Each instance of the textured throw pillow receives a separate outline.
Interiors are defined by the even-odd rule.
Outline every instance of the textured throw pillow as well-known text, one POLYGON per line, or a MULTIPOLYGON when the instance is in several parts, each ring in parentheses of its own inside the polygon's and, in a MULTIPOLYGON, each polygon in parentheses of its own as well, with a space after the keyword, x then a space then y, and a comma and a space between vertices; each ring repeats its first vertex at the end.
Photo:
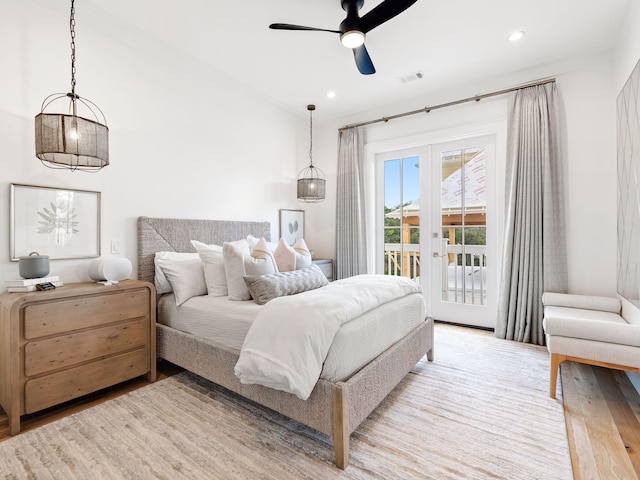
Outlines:
POLYGON ((164 258, 156 259, 156 263, 160 268, 170 284, 175 296, 176 305, 181 305, 193 296, 205 295, 207 292, 207 288, 204 275, 204 268, 203 263, 196 253, 195 258, 178 260, 164 258))
POLYGON ((282 296, 291 295, 318 288, 327 285, 328 281, 326 277, 317 265, 313 264, 309 267, 299 270, 262 275, 245 275, 244 280, 255 302, 261 305, 266 303, 274 298, 282 296))
POLYGON ((191 260, 195 258, 199 258, 197 253, 193 253, 171 252, 168 251, 164 252, 156 252, 154 258, 155 271, 154 278, 154 282, 157 295, 172 292, 172 287, 161 268, 158 266, 158 261, 162 259, 180 261, 187 260, 191 260))
POLYGON ((283 272, 295 270, 296 260, 296 252, 285 240, 281 238, 277 245, 273 255, 275 259, 279 272, 283 272))
POLYGON ((275 264, 272 260, 255 258, 248 254, 248 245, 246 249, 241 249, 230 243, 223 243, 223 251, 225 274, 227 282, 228 294, 230 300, 250 300, 251 297, 243 278, 244 275, 259 275, 276 272, 275 264))
MULTIPOLYGON (((208 245, 196 240, 191 240, 191 243, 200 257, 204 264, 204 273, 209 296, 224 296, 228 295, 227 283, 224 265, 223 247, 218 245, 208 245)), ((248 245, 247 240, 243 239, 229 243, 241 249, 246 249, 248 245)))
POLYGON ((296 253, 296 259, 295 268, 298 269, 306 268, 312 265, 312 258, 311 253, 303 238, 297 240, 293 247, 293 248, 296 253))

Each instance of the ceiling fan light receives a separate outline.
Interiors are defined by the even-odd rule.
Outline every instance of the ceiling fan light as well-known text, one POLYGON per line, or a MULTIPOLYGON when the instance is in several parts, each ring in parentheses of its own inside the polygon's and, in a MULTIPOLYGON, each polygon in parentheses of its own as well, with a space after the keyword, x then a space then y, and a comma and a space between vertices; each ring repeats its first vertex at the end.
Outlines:
POLYGON ((359 47, 364 44, 365 39, 365 35, 363 32, 356 30, 351 30, 342 34, 340 38, 342 43, 345 47, 353 49, 359 47))

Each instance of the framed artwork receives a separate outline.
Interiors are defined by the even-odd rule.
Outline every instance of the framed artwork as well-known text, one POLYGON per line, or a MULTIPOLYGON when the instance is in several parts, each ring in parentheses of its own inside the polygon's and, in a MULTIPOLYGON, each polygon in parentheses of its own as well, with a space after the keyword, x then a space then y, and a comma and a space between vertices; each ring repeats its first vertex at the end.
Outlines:
POLYGON ((19 257, 28 255, 33 252, 48 256, 52 259, 66 259, 99 257, 101 252, 100 243, 100 221, 101 203, 100 192, 77 190, 18 184, 11 184, 10 193, 10 261, 18 261, 19 257))
POLYGON ((293 245, 298 239, 302 239, 304 236, 304 218, 305 212, 302 210, 295 210, 279 209, 280 217, 280 238, 284 238, 289 245, 293 245))

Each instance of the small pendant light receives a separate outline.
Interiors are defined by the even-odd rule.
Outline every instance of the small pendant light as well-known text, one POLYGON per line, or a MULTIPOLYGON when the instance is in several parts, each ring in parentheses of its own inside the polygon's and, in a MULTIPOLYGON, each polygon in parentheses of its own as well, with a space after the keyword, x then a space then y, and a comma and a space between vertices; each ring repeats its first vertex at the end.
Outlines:
POLYGON ((53 93, 43 101, 41 111, 35 118, 35 145, 36 155, 46 167, 53 168, 96 172, 109 164, 108 139, 108 129, 103 112, 92 102, 75 94, 76 79, 75 54, 75 15, 74 0, 71 0, 70 28, 71 38, 71 93, 53 93), (46 109, 53 103, 63 99, 69 99, 66 113, 45 113, 46 109), (82 115, 78 115, 78 107, 87 112, 82 115))
POLYGON ((316 203, 325 199, 325 186, 326 182, 324 173, 317 167, 313 166, 313 132, 312 113, 315 109, 315 105, 307 105, 310 117, 310 143, 309 156, 310 162, 309 166, 304 169, 299 173, 297 183, 297 197, 299 201, 310 203, 316 203))

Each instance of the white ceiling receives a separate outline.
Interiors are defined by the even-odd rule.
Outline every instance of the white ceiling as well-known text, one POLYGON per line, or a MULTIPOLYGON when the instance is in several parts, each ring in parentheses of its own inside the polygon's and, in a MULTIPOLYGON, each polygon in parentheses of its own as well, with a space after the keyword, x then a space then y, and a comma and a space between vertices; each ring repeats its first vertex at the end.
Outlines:
MULTIPOLYGON (((351 52, 340 44, 338 35, 324 32, 277 31, 268 29, 270 23, 278 22, 336 29, 345 16, 338 0, 88 0, 94 10, 103 13, 103 18, 126 23, 154 41, 165 44, 199 59, 295 112, 306 114, 307 103, 315 103, 322 118, 337 118, 412 98, 429 99, 430 93, 461 85, 482 85, 491 79, 508 78, 534 68, 555 76, 557 66, 609 51, 616 42, 634 0, 420 0, 406 11, 367 34, 366 45, 378 73, 365 77, 357 71, 351 52), (403 84, 398 78, 418 71, 423 72, 424 79, 403 84), (526 30, 526 35, 520 42, 510 43, 506 38, 513 30, 526 30), (336 91, 336 99, 325 98, 328 90, 336 91)), ((381 2, 377 0, 367 0, 361 12, 362 16, 381 2)), ((83 4, 76 4, 76 20, 81 23, 83 4)))

